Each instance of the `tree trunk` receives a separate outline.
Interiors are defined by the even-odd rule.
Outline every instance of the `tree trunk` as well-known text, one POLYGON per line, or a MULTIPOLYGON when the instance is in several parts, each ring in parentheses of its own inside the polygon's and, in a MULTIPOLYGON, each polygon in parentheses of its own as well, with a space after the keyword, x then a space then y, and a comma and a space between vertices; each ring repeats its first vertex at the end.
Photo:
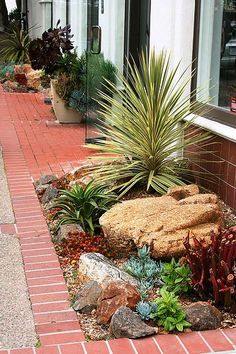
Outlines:
POLYGON ((0 28, 2 27, 3 29, 7 27, 8 23, 8 13, 6 4, 5 0, 0 0, 0 28))

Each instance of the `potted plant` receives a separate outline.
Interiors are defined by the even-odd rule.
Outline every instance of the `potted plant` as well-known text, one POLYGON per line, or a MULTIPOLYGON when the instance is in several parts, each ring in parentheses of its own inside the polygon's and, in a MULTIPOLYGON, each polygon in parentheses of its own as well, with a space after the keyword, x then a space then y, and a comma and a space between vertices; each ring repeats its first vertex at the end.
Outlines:
MULTIPOLYGON (((59 113, 68 108, 73 112, 77 112, 83 120, 84 113, 93 112, 99 108, 98 95, 98 91, 106 91, 105 86, 105 81, 108 80, 115 83, 116 79, 116 68, 109 60, 105 60, 103 54, 94 55, 88 52, 84 52, 79 58, 74 52, 73 54, 69 53, 64 56, 60 62, 60 69, 56 79, 53 80, 51 85, 53 97, 53 107, 59 120, 64 122, 68 117, 63 118, 62 115, 59 119, 59 113)), ((72 113, 70 118, 73 119, 72 113)))
POLYGON ((70 25, 68 25, 63 28, 59 27, 59 20, 55 29, 51 28, 44 32, 41 37, 34 40, 30 43, 29 50, 29 55, 32 66, 35 70, 43 69, 46 75, 50 76, 51 80, 51 98, 54 111, 58 121, 61 123, 80 123, 83 116, 76 111, 69 108, 69 106, 65 105, 64 99, 64 95, 60 96, 55 88, 56 84, 58 81, 58 75, 60 75, 64 72, 67 77, 72 64, 71 60, 75 58, 75 54, 70 52, 73 48, 72 38, 70 25))

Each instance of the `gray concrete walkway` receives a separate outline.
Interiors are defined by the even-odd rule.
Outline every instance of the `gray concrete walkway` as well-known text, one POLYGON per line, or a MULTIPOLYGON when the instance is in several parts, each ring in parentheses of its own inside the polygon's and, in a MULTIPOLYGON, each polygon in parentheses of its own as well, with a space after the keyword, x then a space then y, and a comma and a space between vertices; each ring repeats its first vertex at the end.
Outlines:
MULTIPOLYGON (((0 233, 0 349, 5 349, 35 346, 37 340, 32 313, 25 276, 20 248, 19 241, 16 235, 9 235, 0 233)), ((0 224, 14 224, 14 215, 12 209, 11 202, 6 179, 2 157, 0 153, 0 224)))

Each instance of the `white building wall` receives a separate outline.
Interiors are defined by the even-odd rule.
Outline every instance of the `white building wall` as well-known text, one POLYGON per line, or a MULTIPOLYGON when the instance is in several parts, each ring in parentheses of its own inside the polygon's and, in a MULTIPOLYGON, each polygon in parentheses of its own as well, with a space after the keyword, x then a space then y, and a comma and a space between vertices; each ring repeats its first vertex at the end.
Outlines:
POLYGON ((125 13, 125 0, 104 0, 104 13, 102 13, 101 8, 101 2, 100 0, 99 19, 99 24, 102 30, 101 47, 101 51, 104 55, 105 58, 111 60, 119 69, 119 70, 123 71, 124 44, 124 35, 125 13))
POLYGON ((60 26, 63 27, 66 25, 66 0, 54 0, 53 3, 53 27, 55 27, 59 19, 60 21, 60 26))
MULTIPOLYGON (((195 1, 193 0, 152 0, 151 5, 150 43, 150 51, 154 48, 157 54, 163 49, 164 49, 170 52, 173 66, 175 65, 181 60, 180 72, 188 67, 190 68, 186 74, 190 77, 191 71, 193 43, 194 23, 195 1)), ((186 92, 190 92, 190 83, 186 92)))
POLYGON ((71 0, 70 4, 69 15, 69 23, 71 26, 72 32, 70 33, 74 34, 73 41, 74 46, 76 50, 79 55, 83 53, 83 52, 87 47, 87 0, 71 0))
MULTIPOLYGON (((28 0, 28 21, 29 31, 31 38, 34 38, 41 37, 42 33, 46 30, 51 27, 51 6, 52 0, 28 0)), ((25 10, 24 5, 22 11, 25 12, 25 10)))

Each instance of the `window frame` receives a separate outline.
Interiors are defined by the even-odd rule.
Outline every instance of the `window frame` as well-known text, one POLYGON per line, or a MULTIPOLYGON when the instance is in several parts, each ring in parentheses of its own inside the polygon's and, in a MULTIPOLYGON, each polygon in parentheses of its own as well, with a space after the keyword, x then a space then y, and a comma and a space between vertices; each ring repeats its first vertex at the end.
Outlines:
MULTIPOLYGON (((201 17, 200 19, 201 12, 201 8, 202 0, 195 0, 194 26, 193 40, 192 61, 192 71, 194 74, 191 81, 191 92, 195 92, 193 93, 192 100, 196 101, 196 94, 197 84, 198 62, 199 43, 200 31, 200 27, 201 17)), ((232 126, 230 127, 236 128, 236 114, 223 108, 219 107, 209 104, 207 104, 207 112, 202 114, 203 117, 211 119, 212 121, 216 121, 223 124, 227 126, 232 126)))

